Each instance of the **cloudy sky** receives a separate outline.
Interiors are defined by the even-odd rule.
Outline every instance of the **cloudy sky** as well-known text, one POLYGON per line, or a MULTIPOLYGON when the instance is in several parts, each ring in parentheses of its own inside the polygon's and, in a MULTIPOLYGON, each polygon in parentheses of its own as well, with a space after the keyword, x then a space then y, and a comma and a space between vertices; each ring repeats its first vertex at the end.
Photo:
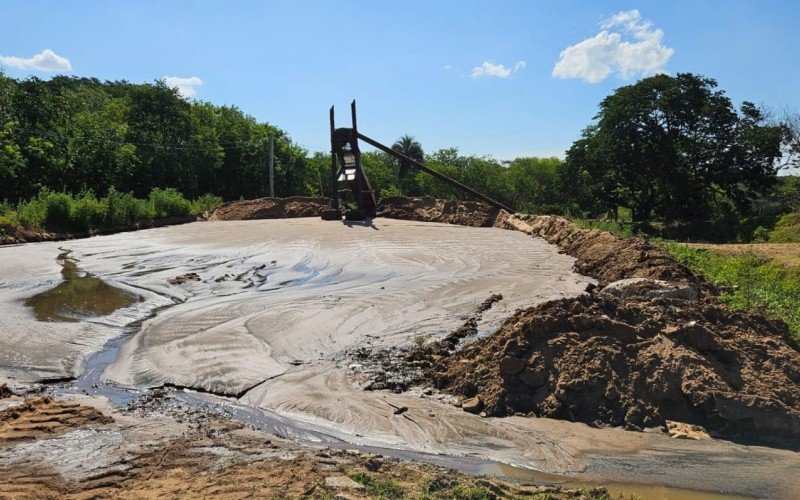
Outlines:
POLYGON ((800 109, 800 65, 796 64, 800 35, 800 1, 699 0, 662 2, 572 1, 323 1, 79 1, 61 2, 0 0, 0 65, 9 77, 46 77, 63 74, 142 82, 164 79, 187 97, 236 106, 258 118, 280 126, 310 150, 327 148, 327 108, 335 103, 344 121, 350 99, 359 100, 359 127, 375 138, 389 143, 405 132, 417 136, 427 150, 456 145, 465 153, 488 154, 503 159, 524 155, 561 155, 596 113, 598 101, 618 87, 656 73, 695 72, 715 78, 736 102, 746 99, 778 109, 800 109))

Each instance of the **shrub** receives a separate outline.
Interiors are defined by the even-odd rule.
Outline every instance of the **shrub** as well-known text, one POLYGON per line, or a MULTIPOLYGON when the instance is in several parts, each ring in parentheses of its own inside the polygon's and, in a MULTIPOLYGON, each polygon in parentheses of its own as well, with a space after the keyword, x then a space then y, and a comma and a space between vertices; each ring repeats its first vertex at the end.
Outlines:
POLYGON ((795 243, 800 242, 800 213, 785 214, 779 219, 774 229, 770 234, 769 241, 773 243, 795 243))
POLYGON ((186 216, 190 214, 192 206, 191 202, 185 199, 182 194, 173 188, 161 189, 155 188, 150 192, 149 201, 155 217, 175 217, 186 216))
POLYGON ((47 214, 46 207, 41 198, 37 197, 29 201, 20 204, 17 209, 18 218, 21 225, 30 229, 41 229, 44 227, 47 214))
POLYGON ((107 212, 107 203, 103 200, 99 200, 91 190, 82 193, 73 201, 70 212, 70 217, 72 224, 76 229, 89 230, 89 229, 102 227, 106 220, 107 212))
POLYGON ((150 205, 147 201, 135 198, 131 193, 122 193, 111 187, 105 200, 106 208, 106 224, 110 226, 129 225, 138 220, 148 220, 154 218, 154 212, 150 205))
POLYGON ((770 236, 770 232, 766 227, 760 226, 754 230, 752 236, 752 241, 758 243, 763 243, 769 241, 770 236))
POLYGON ((405 497, 405 490, 398 484, 389 479, 374 478, 366 473, 360 472, 350 473, 350 478, 366 487, 367 494, 371 497, 389 499, 400 499, 405 497))
POLYGON ((46 213, 46 217, 45 221, 47 226, 51 228, 66 229, 70 227, 70 208, 73 201, 72 197, 68 194, 43 190, 39 196, 43 198, 46 213))
POLYGON ((205 194, 192 202, 191 207, 191 213, 195 214, 200 213, 207 211, 213 210, 223 203, 222 197, 215 196, 210 194, 205 194))

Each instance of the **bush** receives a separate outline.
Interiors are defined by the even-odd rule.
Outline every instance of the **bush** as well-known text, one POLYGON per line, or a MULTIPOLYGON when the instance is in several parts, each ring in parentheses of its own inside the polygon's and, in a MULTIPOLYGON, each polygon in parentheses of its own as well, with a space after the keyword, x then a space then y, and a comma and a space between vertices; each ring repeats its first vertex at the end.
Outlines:
POLYGON ((106 224, 110 226, 130 225, 138 220, 149 220, 154 218, 154 212, 150 205, 147 201, 135 198, 131 193, 122 193, 111 187, 105 200, 106 208, 106 224))
POLYGON ((800 242, 800 213, 785 214, 779 219, 774 229, 770 234, 769 241, 773 243, 796 243, 800 242))
POLYGON ((209 194, 205 194, 192 202, 191 207, 191 213, 195 214, 204 212, 212 210, 216 208, 224 202, 221 197, 216 196, 209 194))
POLYGON ((38 197, 23 203, 18 206, 17 213, 20 224, 25 227, 31 229, 40 229, 44 228, 47 213, 45 204, 42 201, 40 197, 38 197))
POLYGON ((51 192, 44 189, 39 195, 43 200, 45 207, 46 215, 45 222, 47 227, 58 229, 69 229, 71 224, 70 215, 70 210, 73 200, 71 196, 67 193, 51 192))
POLYGON ((135 198, 132 193, 123 193, 111 186, 106 197, 100 199, 90 190, 85 191, 74 198, 71 194, 54 192, 44 189, 34 198, 18 205, 16 210, 7 202, 0 203, 0 229, 7 232, 19 225, 32 229, 42 229, 46 228, 63 231, 96 229, 105 227, 128 226, 138 221, 152 220, 157 217, 186 216, 193 211, 211 210, 223 202, 220 197, 205 195, 192 202, 185 199, 181 193, 174 189, 153 189, 147 200, 135 198))
POLYGON ((760 226, 753 231, 752 241, 756 243, 763 243, 769 241, 770 237, 770 232, 766 227, 760 226))
POLYGON ((150 192, 149 201, 155 217, 177 217, 186 216, 191 213, 192 205, 190 201, 185 199, 182 194, 173 188, 161 189, 155 188, 150 192))
POLYGON ((76 229, 87 230, 102 227, 106 221, 107 211, 107 203, 103 200, 99 200, 91 190, 81 193, 73 202, 70 211, 70 217, 72 224, 76 229))

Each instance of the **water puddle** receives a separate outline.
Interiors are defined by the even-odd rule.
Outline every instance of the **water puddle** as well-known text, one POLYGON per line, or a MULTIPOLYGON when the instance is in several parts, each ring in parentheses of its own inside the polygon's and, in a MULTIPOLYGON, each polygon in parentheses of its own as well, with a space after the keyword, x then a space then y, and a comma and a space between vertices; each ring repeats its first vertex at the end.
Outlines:
POLYGON ((670 499, 693 500, 730 500, 752 498, 744 496, 733 495, 722 493, 635 483, 616 482, 588 483, 577 482, 570 478, 522 468, 500 463, 491 463, 484 466, 480 471, 483 474, 513 479, 540 484, 552 484, 567 488, 578 489, 602 486, 607 489, 611 498, 620 498, 624 499, 633 498, 644 500, 666 500, 670 499))
POLYGON ((68 258, 68 252, 64 252, 57 258, 62 265, 62 276, 64 280, 55 287, 26 299, 25 304, 32 309, 38 321, 51 322, 77 322, 82 319, 107 315, 119 309, 130 306, 140 299, 138 296, 113 286, 94 276, 79 270, 75 261, 68 258))

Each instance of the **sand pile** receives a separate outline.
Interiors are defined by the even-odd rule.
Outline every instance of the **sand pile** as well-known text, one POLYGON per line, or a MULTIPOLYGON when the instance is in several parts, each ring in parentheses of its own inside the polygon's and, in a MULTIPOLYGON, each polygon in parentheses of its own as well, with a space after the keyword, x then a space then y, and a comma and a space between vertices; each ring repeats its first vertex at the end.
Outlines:
POLYGON ((243 220, 289 218, 302 217, 313 217, 320 216, 323 210, 330 208, 331 200, 327 198, 302 197, 298 196, 285 198, 262 198, 250 200, 226 202, 212 211, 205 213, 202 217, 206 220, 243 220))
POLYGON ((376 214, 381 217, 429 222, 436 222, 477 227, 492 227, 498 219, 507 216, 506 212, 483 203, 470 201, 451 201, 435 199, 430 197, 411 198, 398 196, 381 199, 376 214))
POLYGON ((651 280, 632 285, 624 297, 604 292, 546 303, 513 315, 496 334, 473 343, 435 365, 431 373, 437 387, 469 399, 465 409, 500 416, 518 413, 597 424, 625 425, 633 429, 666 425, 666 419, 699 424, 721 435, 776 440, 790 438, 800 441, 800 352, 783 322, 772 321, 759 314, 733 313, 713 298, 700 301, 647 296, 654 287, 651 280))

